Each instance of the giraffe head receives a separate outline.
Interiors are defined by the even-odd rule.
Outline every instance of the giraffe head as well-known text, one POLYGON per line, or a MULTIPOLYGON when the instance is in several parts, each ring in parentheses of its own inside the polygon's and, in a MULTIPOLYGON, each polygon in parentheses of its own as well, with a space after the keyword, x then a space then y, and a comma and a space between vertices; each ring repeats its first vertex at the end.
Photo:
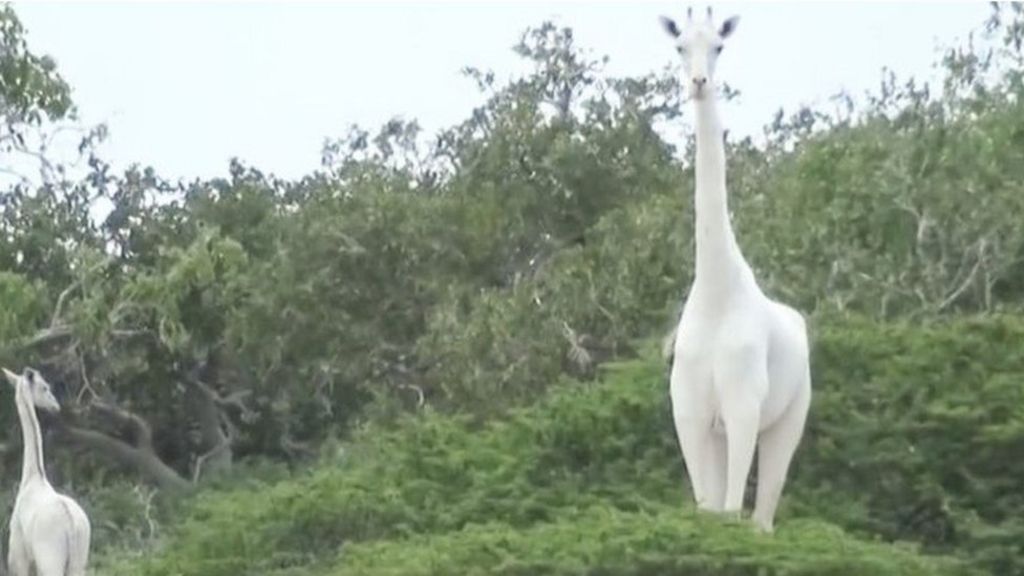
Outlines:
POLYGON ((52 391, 49 383, 40 375, 38 371, 30 367, 26 367, 20 375, 3 368, 3 372, 9 382, 15 389, 27 394, 37 408, 51 412, 60 412, 60 406, 52 391))
POLYGON ((680 27, 675 21, 665 16, 661 17, 662 26, 675 42, 677 51, 682 58, 684 71, 691 96, 700 101, 711 89, 716 61, 724 46, 724 40, 734 32, 738 22, 738 16, 730 17, 716 27, 713 21, 711 8, 709 6, 706 19, 693 19, 692 8, 688 9, 685 26, 680 27))

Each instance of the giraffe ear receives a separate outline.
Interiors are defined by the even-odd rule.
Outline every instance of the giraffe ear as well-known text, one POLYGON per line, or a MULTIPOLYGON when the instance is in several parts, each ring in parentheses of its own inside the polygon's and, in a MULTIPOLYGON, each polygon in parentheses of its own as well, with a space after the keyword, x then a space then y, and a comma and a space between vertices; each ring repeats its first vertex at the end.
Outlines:
POLYGON ((673 37, 677 37, 680 35, 680 31, 675 21, 665 16, 661 16, 660 19, 661 24, 667 33, 673 37))
POLYGON ((739 17, 737 16, 732 16, 723 22, 719 31, 719 36, 724 39, 733 33, 738 23, 739 17))

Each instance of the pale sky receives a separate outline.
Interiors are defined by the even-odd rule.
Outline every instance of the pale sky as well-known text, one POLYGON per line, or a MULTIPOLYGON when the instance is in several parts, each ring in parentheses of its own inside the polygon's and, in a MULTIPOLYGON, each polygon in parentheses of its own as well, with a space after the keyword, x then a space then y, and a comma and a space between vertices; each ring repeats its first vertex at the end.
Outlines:
MULTIPOLYGON (((579 45, 610 58, 610 73, 636 75, 660 70, 677 56, 658 23, 660 13, 682 18, 686 6, 684 2, 569 1, 473 2, 14 2, 27 30, 31 50, 52 55, 74 90, 74 98, 86 123, 107 122, 111 133, 101 155, 122 168, 133 162, 154 166, 164 177, 192 179, 226 175, 230 157, 285 178, 298 178, 318 168, 324 138, 342 136, 353 122, 372 129, 394 116, 417 119, 429 133, 464 119, 483 98, 459 71, 466 64, 492 70, 505 79, 526 69, 511 49, 524 29, 548 19, 573 28, 579 45)), ((742 99, 726 108, 723 121, 734 135, 757 134, 778 108, 825 101, 843 87, 858 94, 878 85, 884 65, 902 75, 929 76, 940 46, 952 44, 982 23, 988 13, 987 2, 715 2, 715 15, 740 14, 740 22, 718 64, 717 77, 742 91, 742 99)))

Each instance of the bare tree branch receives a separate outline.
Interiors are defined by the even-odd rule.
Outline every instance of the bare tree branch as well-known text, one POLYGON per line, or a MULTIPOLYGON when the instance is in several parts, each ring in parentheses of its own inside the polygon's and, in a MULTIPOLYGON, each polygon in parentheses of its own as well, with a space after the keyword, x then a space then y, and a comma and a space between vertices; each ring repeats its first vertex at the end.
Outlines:
MULTIPOLYGON (((190 483, 159 458, 150 444, 138 442, 134 445, 98 431, 65 424, 61 427, 71 440, 123 466, 139 472, 162 489, 173 491, 184 491, 190 488, 190 483)), ((111 412, 119 417, 125 416, 123 411, 116 410, 111 412)), ((136 415, 128 419, 142 421, 136 415)))
POLYGON ((114 404, 102 400, 96 399, 89 404, 90 409, 97 411, 101 416, 114 420, 118 426, 132 428, 135 433, 135 440, 134 445, 138 447, 152 449, 153 445, 153 435, 151 426, 146 420, 139 416, 114 404))
POLYGON ((135 485, 133 491, 143 505, 143 517, 147 524, 149 531, 149 537, 151 538, 156 535, 157 526, 155 521, 152 517, 152 504, 156 492, 152 490, 148 490, 144 492, 141 486, 135 485))
POLYGON ((417 409, 421 409, 425 403, 425 394, 423 390, 420 386, 413 384, 400 384, 399 387, 400 389, 413 390, 417 395, 417 409))
POLYGON ((56 325, 38 331, 33 336, 22 342, 21 348, 33 348, 52 343, 56 341, 71 337, 73 333, 71 327, 67 325, 56 325))
POLYGON ((562 322, 563 335, 569 345, 569 350, 567 354, 568 359, 574 363, 581 370, 587 371, 593 364, 593 357, 583 344, 583 339, 564 319, 562 322))
POLYGON ((937 311, 942 311, 955 302, 974 282, 985 260, 986 241, 983 237, 979 242, 976 249, 977 254, 975 263, 971 270, 964 280, 938 305, 937 311))
POLYGON ((197 392, 195 399, 205 452, 196 458, 193 469, 193 482, 197 482, 204 468, 218 472, 230 468, 233 461, 232 449, 237 435, 237 430, 228 415, 228 411, 232 410, 237 412, 243 421, 253 418, 256 414, 245 404, 244 399, 251 395, 251 390, 239 390, 224 396, 200 378, 198 374, 209 365, 204 362, 184 375, 184 380, 191 389, 197 392))
POLYGON ((54 307, 50 325, 52 327, 57 326, 61 319, 65 302, 70 295, 72 293, 81 286, 84 280, 87 276, 113 262, 112 258, 108 256, 94 264, 82 273, 61 292, 54 307))
POLYGON ((280 445, 281 449, 291 458, 295 459, 297 454, 308 458, 316 455, 316 451, 306 443, 297 441, 293 439, 290 433, 286 430, 282 435, 280 445))
POLYGON ((89 392, 91 398, 95 399, 99 396, 92 387, 86 371, 83 355, 78 352, 78 344, 77 341, 74 347, 74 355, 77 361, 80 377, 82 381, 82 385, 76 398, 76 403, 81 404, 83 396, 87 392, 89 392))
POLYGON ((207 452, 198 456, 194 465, 192 482, 197 484, 201 476, 203 466, 207 460, 223 455, 226 450, 229 450, 233 442, 233 434, 227 434, 220 442, 207 452))

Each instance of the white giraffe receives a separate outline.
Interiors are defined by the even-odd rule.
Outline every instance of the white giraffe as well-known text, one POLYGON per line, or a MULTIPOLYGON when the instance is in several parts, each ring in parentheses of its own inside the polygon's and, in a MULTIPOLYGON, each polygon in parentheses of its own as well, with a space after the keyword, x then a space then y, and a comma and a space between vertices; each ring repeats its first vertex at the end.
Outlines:
POLYGON ((675 40, 677 50, 682 57, 687 83, 696 114, 695 211, 696 270, 694 280, 677 328, 670 379, 670 391, 675 428, 699 509, 739 515, 743 505, 745 489, 756 447, 759 456, 757 493, 753 519, 759 529, 772 532, 774 516, 792 458, 802 435, 811 398, 808 344, 804 319, 796 310, 771 300, 762 292, 734 237, 727 206, 725 147, 713 80, 716 61, 728 36, 736 29, 737 17, 728 18, 718 29, 713 25, 710 7, 706 21, 695 21, 689 11, 686 26, 682 29, 672 20, 662 16, 662 25, 675 40))
POLYGON ((32 570, 38 576, 85 576, 88 559, 91 529, 87 515, 73 499, 57 492, 48 481, 45 471, 42 442, 36 408, 54 412, 59 411, 60 407, 48 384, 36 370, 27 367, 20 376, 4 368, 3 373, 15 389, 15 399, 23 437, 23 463, 21 479, 10 522, 10 535, 8 549, 8 571, 11 576, 29 576, 32 570))

